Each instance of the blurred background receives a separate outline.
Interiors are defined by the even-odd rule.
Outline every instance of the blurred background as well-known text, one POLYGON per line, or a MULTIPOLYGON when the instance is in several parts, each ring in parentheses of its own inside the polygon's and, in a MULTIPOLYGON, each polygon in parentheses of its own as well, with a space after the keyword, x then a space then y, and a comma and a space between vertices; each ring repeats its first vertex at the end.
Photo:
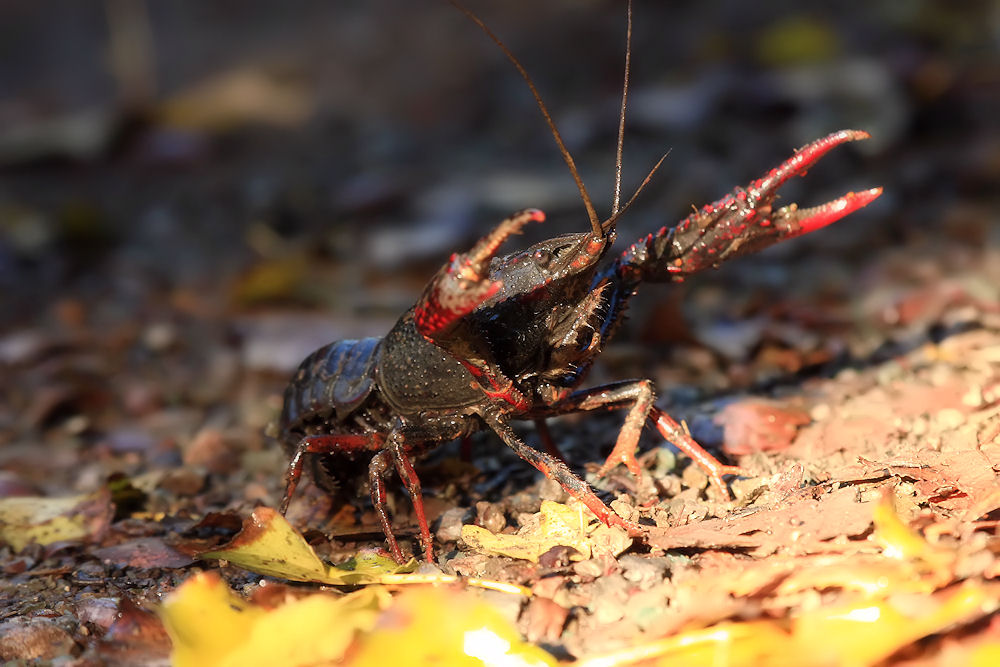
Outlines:
MULTIPOLYGON (((443 261, 517 209, 539 207, 549 215, 506 248, 588 227, 584 207, 529 91, 496 45, 446 0, 49 0, 0 2, 0 497, 93 494, 74 514, 85 519, 97 545, 1 548, 0 626, 30 620, 45 651, 84 651, 80 664, 109 646, 132 645, 159 627, 138 622, 130 599, 155 604, 185 576, 191 559, 174 550, 175 538, 229 538, 253 506, 278 506, 288 459, 264 429, 281 411, 282 391, 302 357, 332 340, 386 333, 443 261)), ((994 0, 869 0, 863 3, 637 0, 623 188, 627 197, 665 151, 667 160, 618 227, 622 247, 761 175, 813 139, 842 128, 868 130, 873 139, 840 147, 782 191, 783 201, 814 205, 853 189, 885 186, 880 200, 831 227, 694 277, 682 285, 645 285, 629 307, 628 320, 594 367, 584 386, 639 376, 654 380, 661 406, 729 464, 761 442, 779 451, 808 430, 791 455, 754 456, 737 497, 762 507, 802 481, 844 480, 844 465, 899 478, 900 511, 930 531, 923 499, 990 508, 987 445, 997 439, 1000 372, 1000 4, 994 0)), ((553 113, 601 214, 610 212, 625 39, 625 0, 465 0, 520 58, 553 113)), ((496 527, 560 493, 489 433, 481 433, 472 466, 459 464, 456 443, 418 463, 429 517, 442 543, 451 541, 462 519, 496 527)), ((362 498, 356 512, 304 483, 288 516, 332 562, 382 541, 378 520, 362 498)), ((647 431, 640 458, 656 479, 657 517, 678 526, 730 508, 700 499, 708 479, 647 431)), ((602 652, 625 633, 659 627, 647 604, 618 623, 625 578, 596 580, 590 617, 565 644, 573 654, 602 652)), ((553 434, 576 471, 607 456, 624 419, 619 412, 553 418, 553 434)), ((389 495, 399 537, 411 536, 415 521, 395 481, 389 495)), ((689 618, 738 617, 735 597, 721 592, 689 618)), ((622 467, 601 484, 605 492, 648 495, 622 467)), ((950 648, 988 625, 979 623, 922 646, 950 648)), ((222 566, 230 586, 244 592, 259 576, 222 566)), ((670 584, 672 616, 701 598, 670 584)), ((644 589, 665 567, 631 563, 644 589)), ((781 609, 755 592, 749 615, 781 609)), ((152 657, 116 652, 117 663, 147 664, 152 657)), ((959 540, 986 537, 966 521, 959 540)), ((517 425, 528 444, 539 442, 529 424, 517 425)), ((505 565, 500 581, 529 576, 505 565)), ((8 636, 26 655, 19 629, 8 636)))
MULTIPOLYGON (((275 409, 275 393, 298 361, 313 348, 337 338, 382 334, 411 303, 433 270, 500 219, 520 207, 543 207, 550 214, 523 242, 588 226, 577 192, 524 83, 497 47, 444 0, 311 1, 280 3, 240 0, 158 3, 121 0, 8 2, 0 9, 0 360, 12 378, 5 388, 4 439, 18 439, 28 430, 84 415, 78 432, 102 432, 101 419, 138 418, 163 405, 227 406, 236 390, 258 392, 252 416, 221 418, 258 428, 275 409), (272 393, 246 388, 247 374, 270 378, 272 393)), ((842 3, 636 2, 624 191, 629 194, 661 154, 670 151, 634 210, 620 223, 620 240, 631 240, 679 219, 787 158, 796 147, 841 127, 869 130, 873 140, 839 148, 805 178, 783 189, 785 200, 811 206, 851 189, 886 186, 877 203, 827 231, 709 273, 682 289, 646 289, 632 311, 619 351, 605 357, 626 367, 613 375, 649 369, 649 358, 676 363, 680 343, 693 379, 717 375, 764 344, 762 316, 778 351, 776 373, 843 354, 864 357, 883 347, 887 327, 914 325, 921 336, 968 302, 996 304, 1000 178, 1000 6, 987 0, 842 3), (817 339, 816 327, 852 332, 834 344, 817 339)), ((573 152, 599 210, 607 214, 611 197, 624 46, 625 3, 619 0, 468 1, 531 73, 573 152)), ((657 381, 683 380, 664 368, 657 381)))

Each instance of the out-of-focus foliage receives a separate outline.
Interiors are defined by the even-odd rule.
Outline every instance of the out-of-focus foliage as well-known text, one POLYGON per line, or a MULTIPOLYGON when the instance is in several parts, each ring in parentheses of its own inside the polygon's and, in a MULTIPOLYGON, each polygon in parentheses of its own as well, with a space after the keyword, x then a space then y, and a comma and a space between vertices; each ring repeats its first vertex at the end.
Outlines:
POLYGON ((16 552, 33 543, 48 545, 59 542, 81 542, 93 540, 106 529, 112 517, 113 509, 110 502, 110 495, 106 487, 96 492, 77 496, 53 498, 24 496, 0 499, 0 541, 10 544, 16 552))
POLYGON ((557 663, 543 650, 522 641, 517 631, 494 607, 468 592, 452 587, 421 587, 409 589, 394 598, 383 588, 372 587, 344 596, 320 593, 289 599, 271 608, 248 602, 231 592, 215 574, 207 573, 192 578, 167 600, 160 612, 173 641, 172 663, 177 667, 245 665, 284 665, 288 667, 333 663, 365 667, 381 667, 394 664, 501 665, 512 667, 540 667, 557 663))

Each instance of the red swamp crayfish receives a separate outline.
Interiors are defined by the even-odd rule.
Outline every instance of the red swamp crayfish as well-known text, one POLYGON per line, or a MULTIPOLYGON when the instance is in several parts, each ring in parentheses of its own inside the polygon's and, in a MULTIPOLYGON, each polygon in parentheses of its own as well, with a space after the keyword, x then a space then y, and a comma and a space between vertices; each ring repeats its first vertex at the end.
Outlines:
POLYGON ((466 252, 456 254, 435 274, 418 300, 384 337, 337 341, 314 351, 302 362, 284 394, 284 407, 278 426, 282 443, 291 456, 281 508, 285 512, 305 467, 319 486, 330 493, 359 489, 366 472, 372 500, 393 558, 404 561, 386 509, 385 477, 395 469, 412 498, 425 560, 433 563, 433 548, 419 480, 411 461, 442 443, 489 428, 522 458, 590 508, 603 523, 624 527, 632 536, 642 536, 643 527, 614 513, 558 456, 544 420, 567 413, 627 409, 624 424, 599 476, 622 462, 636 477, 642 473, 634 451, 646 422, 703 468, 722 497, 730 498, 722 476, 741 473, 739 467, 723 465, 700 447, 680 424, 654 405, 655 393, 651 380, 630 380, 582 389, 578 387, 621 321, 629 299, 641 282, 673 282, 731 259, 822 228, 869 204, 881 194, 881 188, 849 193, 816 207, 774 206, 779 188, 792 177, 801 175, 835 146, 869 137, 864 131, 841 130, 808 144, 764 176, 697 210, 673 227, 663 227, 614 255, 616 221, 636 197, 619 208, 621 152, 629 73, 631 10, 619 132, 615 199, 611 217, 602 223, 536 87, 517 59, 479 19, 459 6, 504 52, 525 79, 580 190, 591 224, 591 231, 555 237, 509 255, 496 256, 501 245, 526 224, 546 219, 540 210, 526 209, 503 221, 466 252), (548 454, 521 441, 511 426, 512 420, 534 420, 548 454))

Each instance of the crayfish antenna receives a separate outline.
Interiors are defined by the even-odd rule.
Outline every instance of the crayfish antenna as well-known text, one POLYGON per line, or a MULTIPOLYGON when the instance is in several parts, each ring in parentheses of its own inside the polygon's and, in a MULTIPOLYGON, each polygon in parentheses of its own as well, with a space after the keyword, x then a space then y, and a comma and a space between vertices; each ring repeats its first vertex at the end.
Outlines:
POLYGON ((650 170, 627 202, 607 220, 602 223, 602 229, 607 230, 613 228, 618 220, 632 205, 646 186, 647 186, 656 172, 670 153, 669 149, 658 160, 650 170))
POLYGON ((597 215, 593 203, 578 171, 573 158, 566 146, 549 111, 532 79, 518 59, 489 27, 477 16, 457 0, 448 0, 451 4, 479 27, 500 49, 517 70, 529 88, 549 128, 551 133, 580 193, 592 227, 593 233, 597 236, 602 236, 604 232, 604 227, 597 215))
POLYGON ((621 104, 617 141, 614 190, 611 217, 601 225, 604 229, 613 226, 613 221, 618 218, 621 193, 623 154, 623 146, 627 105, 627 99, 630 75, 632 32, 632 0, 628 0, 627 5, 626 47, 621 104))
POLYGON ((579 173, 574 160, 566 146, 558 129, 533 80, 516 57, 492 30, 477 16, 457 0, 448 1, 479 27, 501 50, 516 69, 529 88, 536 102, 579 191, 584 204, 595 236, 602 237, 614 228, 617 221, 631 206, 659 168, 669 153, 668 150, 655 164, 625 204, 621 207, 621 186, 623 166, 623 149, 628 90, 630 81, 632 29, 632 0, 627 0, 626 50, 621 105, 617 140, 613 203, 610 217, 601 222, 597 215, 592 201, 579 173))
POLYGON ((630 80, 631 46, 632 42, 632 0, 627 0, 627 11, 626 49, 622 96, 617 142, 614 191, 612 210, 609 218, 601 223, 602 231, 606 232, 614 228, 618 220, 632 205, 666 158, 670 151, 665 152, 650 170, 624 206, 620 206, 623 156, 623 148, 628 91, 630 80))

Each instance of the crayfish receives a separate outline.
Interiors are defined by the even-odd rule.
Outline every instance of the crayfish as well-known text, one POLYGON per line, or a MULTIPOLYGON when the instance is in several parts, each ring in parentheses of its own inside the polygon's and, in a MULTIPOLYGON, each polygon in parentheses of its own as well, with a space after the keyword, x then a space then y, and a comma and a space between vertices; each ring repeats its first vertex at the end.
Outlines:
MULTIPOLYGON (((454 254, 430 281, 417 302, 384 337, 334 342, 315 351, 303 361, 285 392, 279 427, 282 440, 291 457, 281 509, 284 513, 305 466, 322 489, 332 492, 355 487, 366 471, 372 500, 393 558, 404 560, 386 509, 386 477, 394 468, 411 496, 425 559, 433 561, 432 541, 413 460, 442 443, 490 428, 517 454, 587 506, 601 521, 640 536, 644 528, 615 514, 560 458, 527 445, 510 426, 513 420, 535 420, 544 442, 551 443, 544 419, 569 413, 626 408, 625 422, 599 475, 622 463, 637 477, 642 472, 634 454, 642 428, 648 423, 706 470, 711 482, 723 497, 729 497, 722 475, 740 473, 740 468, 721 464, 698 445, 678 422, 654 405, 655 391, 650 379, 631 380, 581 389, 580 385, 622 319, 628 301, 642 282, 674 282, 735 257, 820 229, 867 205, 881 194, 881 188, 849 193, 816 207, 775 206, 778 189, 793 176, 802 175, 834 146, 869 137, 864 131, 840 130, 807 145, 762 177, 697 210, 673 227, 665 227, 612 254, 617 219, 632 201, 619 208, 617 190, 611 218, 601 221, 537 89, 518 61, 479 19, 466 12, 501 48, 527 82, 579 188, 590 219, 590 231, 554 237, 512 254, 497 256, 502 243, 528 223, 544 221, 544 213, 531 208, 510 216, 466 252, 454 254)), ((617 151, 619 180, 628 70, 628 55, 617 151)))

